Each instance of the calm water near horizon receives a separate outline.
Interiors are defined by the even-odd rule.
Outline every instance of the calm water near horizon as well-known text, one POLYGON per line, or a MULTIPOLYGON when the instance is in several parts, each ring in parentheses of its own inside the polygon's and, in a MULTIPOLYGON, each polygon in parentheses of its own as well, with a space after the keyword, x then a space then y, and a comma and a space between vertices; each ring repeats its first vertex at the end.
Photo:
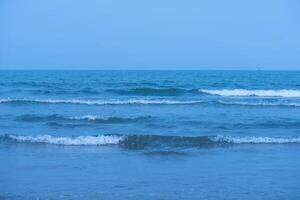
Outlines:
POLYGON ((0 71, 0 199, 55 199, 152 200, 156 199, 167 200, 197 200, 201 199, 250 200, 296 200, 300 198, 300 71, 0 71))

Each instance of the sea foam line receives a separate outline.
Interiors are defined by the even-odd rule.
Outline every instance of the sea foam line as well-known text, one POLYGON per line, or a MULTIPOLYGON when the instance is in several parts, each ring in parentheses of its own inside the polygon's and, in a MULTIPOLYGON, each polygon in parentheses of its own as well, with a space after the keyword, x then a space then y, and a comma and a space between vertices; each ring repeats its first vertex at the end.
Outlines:
POLYGON ((236 89, 229 89, 213 90, 201 89, 198 91, 205 93, 214 95, 225 96, 249 96, 268 97, 300 97, 300 90, 292 90, 288 89, 282 90, 256 90, 236 89))
POLYGON ((106 145, 114 145, 121 144, 129 146, 133 145, 138 146, 140 142, 142 146, 143 145, 148 144, 148 145, 160 143, 162 146, 167 145, 174 143, 190 145, 194 147, 198 145, 208 144, 209 140, 211 145, 218 144, 300 144, 300 137, 274 137, 252 136, 227 136, 223 135, 211 136, 198 136, 194 137, 174 136, 166 136, 144 135, 102 135, 90 136, 92 135, 84 136, 69 137, 63 136, 39 135, 34 136, 14 135, 2 135, 0 139, 5 139, 10 141, 30 143, 39 143, 59 145, 89 146, 106 145))
POLYGON ((91 115, 75 116, 73 117, 69 116, 65 116, 57 114, 48 115, 44 115, 24 114, 26 115, 21 115, 16 117, 17 122, 18 121, 28 122, 55 121, 83 121, 87 122, 104 123, 114 123, 133 122, 145 120, 153 118, 153 117, 148 115, 142 116, 131 117, 115 116, 105 116, 91 115))
POLYGON ((70 137, 56 136, 46 135, 28 136, 8 135, 8 138, 14 140, 18 142, 41 143, 53 144, 62 145, 108 145, 117 144, 124 138, 121 136, 114 136, 112 135, 108 136, 104 135, 92 136, 84 136, 70 137))
POLYGON ((238 144, 287 144, 300 143, 300 137, 271 137, 253 136, 247 136, 241 137, 235 136, 231 136, 217 135, 219 136, 212 137, 211 140, 218 142, 224 142, 238 144))
POLYGON ((300 103, 292 102, 259 102, 251 102, 233 101, 229 101, 217 100, 216 102, 223 105, 241 106, 254 106, 277 107, 300 107, 300 103))
POLYGON ((151 99, 147 100, 143 99, 120 100, 107 100, 109 101, 101 100, 75 100, 77 99, 72 100, 46 99, 12 99, 9 98, 5 99, 0 99, 0 103, 38 103, 59 104, 74 104, 95 105, 116 105, 137 104, 149 104, 158 105, 163 104, 161 105, 189 104, 193 104, 202 103, 205 102, 200 100, 196 101, 186 101, 166 100, 159 100, 151 99))
POLYGON ((67 104, 90 105, 186 105, 209 104, 216 104, 227 105, 250 106, 273 106, 296 107, 300 107, 300 103, 294 102, 240 102, 234 101, 212 100, 185 100, 187 101, 181 100, 174 100, 160 99, 162 100, 154 99, 142 99, 120 100, 80 100, 72 99, 74 100, 44 99, 12 99, 9 98, 5 99, 0 99, 0 103, 30 103, 53 104, 67 104))
POLYGON ((90 115, 83 115, 85 116, 75 117, 62 117, 63 119, 70 120, 79 120, 96 121, 137 121, 139 120, 151 118, 151 116, 146 116, 130 117, 126 117, 110 116, 104 117, 106 116, 90 115))

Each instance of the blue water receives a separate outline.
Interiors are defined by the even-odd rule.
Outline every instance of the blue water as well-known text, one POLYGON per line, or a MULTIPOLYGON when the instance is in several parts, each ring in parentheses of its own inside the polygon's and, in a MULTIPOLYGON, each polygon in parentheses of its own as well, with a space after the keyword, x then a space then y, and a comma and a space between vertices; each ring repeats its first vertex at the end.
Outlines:
POLYGON ((300 199, 300 72, 268 71, 106 71, 0 71, 0 199, 64 199, 151 200, 155 199, 178 200, 184 199, 197 200, 201 199, 214 200, 219 199, 238 200, 285 199, 292 200, 300 199))

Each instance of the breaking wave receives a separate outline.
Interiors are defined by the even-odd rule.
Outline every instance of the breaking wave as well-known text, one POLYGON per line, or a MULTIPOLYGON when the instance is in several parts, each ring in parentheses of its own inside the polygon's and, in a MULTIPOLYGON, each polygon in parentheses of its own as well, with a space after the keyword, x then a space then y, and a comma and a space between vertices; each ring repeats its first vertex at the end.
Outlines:
POLYGON ((238 144, 294 144, 292 143, 300 144, 300 137, 266 137, 258 136, 260 137, 254 136, 246 136, 242 137, 232 136, 227 136, 220 135, 213 137, 212 140, 218 142, 224 142, 238 144))
POLYGON ((243 101, 221 100, 179 100, 157 99, 140 99, 118 100, 86 100, 72 99, 68 100, 56 99, 12 99, 8 98, 6 99, 0 99, 0 103, 15 104, 28 104, 32 103, 41 104, 67 104, 90 105, 194 105, 207 104, 214 105, 212 104, 221 105, 226 105, 249 106, 271 106, 294 107, 300 107, 300 101, 280 101, 282 100, 274 101, 269 101, 265 100, 259 101, 243 101))
POLYGON ((73 99, 69 100, 49 99, 13 99, 7 98, 9 99, 0 99, 0 103, 33 103, 54 104, 73 104, 94 105, 122 105, 139 104, 160 105, 178 105, 193 104, 197 104, 205 102, 205 101, 200 100, 190 101, 167 100, 146 99, 141 99, 121 100, 79 100, 73 99))
POLYGON ((108 136, 104 135, 92 136, 83 136, 71 137, 55 136, 47 135, 27 136, 9 135, 5 135, 6 139, 7 139, 18 142, 39 143, 53 144, 60 145, 103 145, 118 144, 122 139, 122 137, 118 136, 112 136, 114 135, 108 136))
POLYGON ((258 101, 254 102, 244 101, 228 101, 218 100, 217 103, 224 105, 241 106, 254 106, 271 107, 300 107, 300 101, 299 103, 295 102, 277 101, 273 102, 265 101, 258 101))
POLYGON ((90 146, 113 145, 117 145, 124 148, 134 150, 150 148, 160 148, 173 147, 178 148, 182 147, 191 148, 196 148, 215 147, 224 145, 243 144, 300 144, 300 137, 268 137, 246 136, 242 137, 236 136, 226 136, 222 135, 212 136, 198 136, 194 137, 176 136, 148 135, 95 135, 70 137, 62 136, 40 135, 32 136, 10 135, 0 135, 0 140, 21 143, 39 143, 44 144, 67 145, 90 146))
POLYGON ((108 117, 92 115, 87 115, 76 117, 72 117, 62 116, 57 114, 49 115, 40 115, 26 114, 24 115, 19 116, 15 119, 18 121, 27 122, 34 122, 53 121, 80 121, 84 122, 103 123, 121 123, 132 122, 136 122, 144 120, 150 119, 153 117, 149 116, 127 117, 108 117))
POLYGON ((281 90, 256 90, 236 89, 232 89, 212 90, 206 90, 202 89, 198 91, 212 95, 227 96, 249 96, 268 97, 300 97, 300 90, 287 90, 289 89, 281 90))

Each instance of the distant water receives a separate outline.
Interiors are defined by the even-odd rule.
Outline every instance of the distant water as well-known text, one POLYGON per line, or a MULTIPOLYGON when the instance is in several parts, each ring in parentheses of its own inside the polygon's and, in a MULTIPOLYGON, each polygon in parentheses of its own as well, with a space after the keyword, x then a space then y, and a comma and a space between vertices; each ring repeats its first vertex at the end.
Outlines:
POLYGON ((127 199, 138 200, 145 199, 149 200, 158 199, 174 200, 189 199, 193 200, 204 199, 212 200, 221 199, 235 200, 282 199, 292 200, 300 199, 300 158, 300 72, 270 71, 0 71, 0 199, 110 199, 114 200, 127 199))

